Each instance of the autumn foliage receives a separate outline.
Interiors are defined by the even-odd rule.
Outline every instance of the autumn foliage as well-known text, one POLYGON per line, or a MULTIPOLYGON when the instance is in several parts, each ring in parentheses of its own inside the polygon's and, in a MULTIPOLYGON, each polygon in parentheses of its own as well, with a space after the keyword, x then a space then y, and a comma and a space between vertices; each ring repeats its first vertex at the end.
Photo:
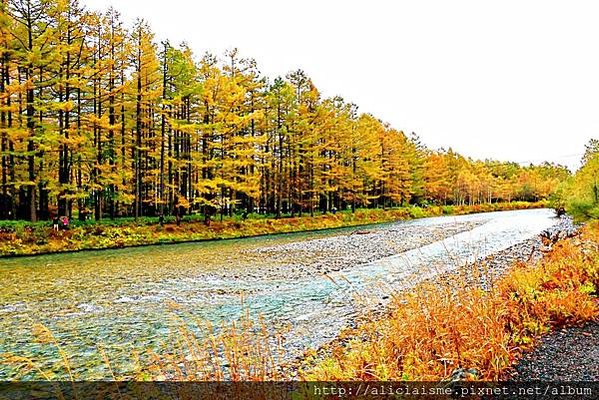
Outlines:
MULTIPOLYGON (((599 223, 593 222, 572 238, 558 242, 540 261, 530 264, 517 264, 486 290, 477 286, 465 285, 459 275, 452 279, 423 283, 408 292, 394 293, 388 313, 363 317, 356 328, 345 330, 331 346, 307 351, 296 376, 288 374, 295 369, 283 363, 284 349, 281 345, 281 331, 273 330, 268 321, 255 319, 248 315, 238 322, 217 327, 201 321, 191 323, 181 321, 180 326, 160 348, 140 349, 133 354, 136 365, 133 375, 122 376, 110 368, 110 361, 100 348, 100 353, 112 374, 108 379, 167 380, 190 381, 205 380, 264 381, 297 379, 311 381, 398 380, 435 381, 451 379, 456 370, 469 371, 469 379, 500 380, 507 378, 513 365, 524 352, 532 348, 540 336, 554 329, 599 319, 597 292, 599 285, 599 223)), ((40 342, 54 348, 60 356, 61 367, 67 379, 76 380, 69 357, 49 330, 42 326, 36 326, 34 334, 40 342)), ((46 372, 32 359, 12 354, 3 354, 1 361, 18 369, 23 376, 47 378, 46 372)), ((462 271, 478 282, 488 282, 483 264, 462 271)), ((176 311, 180 306, 173 302, 168 306, 176 311)))
POLYGON ((255 215, 251 218, 235 217, 213 222, 209 226, 205 225, 201 216, 186 216, 182 224, 177 225, 173 218, 165 218, 163 226, 158 223, 158 218, 120 219, 99 221, 73 222, 68 230, 53 231, 51 222, 0 221, 0 256, 27 255, 85 250, 127 247, 158 244, 238 238, 272 234, 328 229, 397 221, 406 219, 447 215, 459 215, 483 212, 538 208, 545 207, 547 202, 511 202, 463 206, 432 206, 425 208, 411 206, 388 209, 360 209, 353 213, 347 211, 343 212, 322 214, 312 216, 279 218, 259 218, 255 215))
POLYGON ((220 57, 209 54, 196 58, 188 45, 157 44, 148 23, 140 19, 127 28, 114 8, 101 13, 85 10, 77 0, 5 0, 0 3, 0 219, 46 220, 54 215, 84 218, 202 214, 208 223, 213 217, 255 212, 279 216, 368 207, 386 207, 417 203, 474 204, 516 200, 535 201, 546 198, 568 174, 564 168, 552 165, 522 167, 514 163, 470 160, 450 150, 433 151, 425 147, 415 134, 406 134, 369 114, 359 114, 357 106, 338 97, 323 97, 311 79, 301 70, 271 80, 260 73, 254 60, 242 57, 234 48, 220 57))
MULTIPOLYGON (((510 368, 523 352, 532 347, 539 337, 552 329, 599 319, 599 304, 596 299, 599 285, 599 224, 593 222, 580 236, 561 242, 537 264, 519 264, 493 285, 490 290, 463 285, 461 279, 443 283, 426 283, 407 293, 397 295, 388 314, 362 323, 358 328, 345 333, 348 343, 334 346, 325 358, 313 355, 315 361, 306 368, 303 377, 308 380, 423 380, 434 381, 451 378, 456 370, 472 371, 470 379, 499 380, 507 378, 510 368)), ((478 267, 467 273, 478 274, 478 267)))

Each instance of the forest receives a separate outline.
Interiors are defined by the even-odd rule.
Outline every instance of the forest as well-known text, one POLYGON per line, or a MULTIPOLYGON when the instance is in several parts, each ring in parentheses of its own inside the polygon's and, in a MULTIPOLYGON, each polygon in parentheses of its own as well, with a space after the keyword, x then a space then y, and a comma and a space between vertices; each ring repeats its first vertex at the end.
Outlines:
POLYGON ((60 215, 84 219, 201 214, 207 222, 219 215, 262 213, 280 217, 359 208, 385 208, 410 204, 470 205, 506 201, 535 201, 546 198, 570 173, 564 166, 549 164, 522 166, 518 163, 469 159, 449 149, 434 150, 426 147, 415 133, 404 133, 339 97, 323 97, 308 75, 300 69, 273 79, 262 75, 255 60, 241 56, 236 48, 219 55, 205 54, 197 58, 187 44, 174 45, 167 41, 158 42, 147 22, 138 19, 129 28, 116 10, 89 12, 75 0, 2 0, 0 19, 0 116, 1 170, 0 219, 44 220, 60 215))
MULTIPOLYGON (((172 380, 173 398, 317 398, 314 387, 381 388, 389 382, 414 388, 437 383, 441 389, 474 388, 535 387, 539 381, 598 387, 599 287, 599 139, 588 141, 579 167, 526 160, 564 152, 594 128, 593 81, 576 60, 589 29, 559 6, 554 11, 564 22, 585 28, 568 36, 565 28, 556 33, 571 53, 560 53, 552 34, 551 6, 543 7, 545 26, 535 19, 538 9, 451 4, 446 13, 434 12, 450 24, 441 26, 429 6, 365 4, 344 15, 347 1, 322 9, 301 3, 311 19, 280 31, 267 24, 307 66, 278 76, 262 72, 257 61, 236 48, 204 53, 189 43, 160 38, 145 19, 127 20, 115 9, 89 10, 90 0, 0 0, 0 351, 0 397, 17 398, 155 398, 172 380), (394 108, 423 126, 394 126, 348 99, 328 92, 315 73, 324 66, 331 67, 339 79, 374 92, 380 108, 385 96, 413 101, 394 108), (371 32, 362 13, 384 14, 412 20, 428 37, 400 35, 400 30, 371 32), (496 146, 494 154, 525 154, 524 159, 478 159, 465 152, 462 140, 496 146), (423 76, 373 56, 379 48, 406 58, 400 62, 423 69, 423 76), (584 77, 582 96, 556 91, 553 82, 570 90, 574 73, 584 77), (336 26, 355 30, 371 53, 357 45, 329 47, 355 38, 336 26), (221 383, 260 383, 245 394, 234 386, 230 396, 221 383), (328 52, 351 59, 325 65, 321 57, 328 52), (473 40, 473 31, 493 56, 485 58, 473 40), (387 71, 385 88, 374 84, 377 71, 387 71), (293 34, 305 42, 309 55, 298 50, 293 34), (432 63, 422 53, 442 55, 442 62, 432 63), (504 10, 514 32, 506 36, 504 10), (511 85, 501 94, 495 83, 511 85), (317 26, 336 19, 345 23, 317 26)), ((243 35, 269 58, 268 46, 252 36, 272 16, 297 19, 297 5, 280 2, 270 10, 254 2, 246 10, 237 4, 183 2, 160 4, 146 14, 164 22, 167 10, 176 13, 174 21, 211 47, 217 34, 243 35), (197 28, 209 20, 218 28, 197 28)), ((127 1, 131 11, 152 3, 127 1)))

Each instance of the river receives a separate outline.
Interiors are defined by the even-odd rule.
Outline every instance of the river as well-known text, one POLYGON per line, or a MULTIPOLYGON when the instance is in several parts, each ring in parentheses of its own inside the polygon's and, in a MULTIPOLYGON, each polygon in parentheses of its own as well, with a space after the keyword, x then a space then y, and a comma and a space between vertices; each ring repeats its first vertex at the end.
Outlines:
MULTIPOLYGON (((20 258, 0 259, 0 352, 29 356, 48 368, 60 358, 55 349, 35 341, 32 335, 32 324, 42 323, 52 331, 71 358, 75 371, 80 379, 98 379, 107 376, 96 348, 101 342, 115 369, 122 373, 130 372, 132 351, 158 346, 179 322, 177 318, 211 321, 215 323, 237 320, 245 311, 254 316, 263 315, 272 326, 290 326, 285 338, 286 350, 290 357, 298 355, 307 348, 320 346, 331 339, 365 307, 356 297, 366 293, 370 302, 385 302, 389 290, 408 287, 417 281, 458 267, 466 262, 489 255, 526 240, 557 223, 551 210, 541 209, 439 217, 377 225, 245 239, 51 255, 20 258)), ((21 379, 12 367, 0 364, 0 380, 21 379)))

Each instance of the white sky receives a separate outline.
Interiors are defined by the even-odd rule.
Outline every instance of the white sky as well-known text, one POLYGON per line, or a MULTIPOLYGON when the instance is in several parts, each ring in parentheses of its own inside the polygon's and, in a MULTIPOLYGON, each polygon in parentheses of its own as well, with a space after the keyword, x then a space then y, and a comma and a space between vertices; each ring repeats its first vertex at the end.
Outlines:
POLYGON ((173 44, 186 40, 199 58, 207 50, 222 56, 224 50, 238 47, 242 56, 255 58, 262 72, 272 78, 299 68, 305 70, 324 96, 338 95, 407 133, 415 131, 430 148, 449 147, 467 156, 524 162, 555 161, 576 169, 588 138, 599 136, 599 2, 587 1, 518 0, 490 1, 455 1, 305 0, 301 1, 267 0, 80 0, 91 9, 104 9, 112 3, 129 24, 137 17, 147 18, 159 39, 168 38, 173 44))

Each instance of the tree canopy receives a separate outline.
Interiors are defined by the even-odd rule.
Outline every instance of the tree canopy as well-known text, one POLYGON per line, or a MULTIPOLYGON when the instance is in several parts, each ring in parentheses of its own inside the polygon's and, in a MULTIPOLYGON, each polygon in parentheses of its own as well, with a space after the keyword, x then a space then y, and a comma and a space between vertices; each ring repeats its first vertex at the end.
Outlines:
POLYGON ((500 201, 545 199, 568 174, 564 167, 549 164, 522 167, 513 163, 467 159, 450 149, 437 151, 426 148, 414 133, 408 135, 369 114, 359 114, 358 107, 338 97, 324 98, 310 78, 301 69, 271 80, 261 74, 254 59, 243 58, 235 48, 218 57, 209 53, 197 58, 186 43, 174 47, 169 42, 157 43, 147 22, 139 20, 127 28, 114 8, 101 13, 87 11, 75 0, 2 0, 0 18, 0 138, 1 170, 0 219, 46 219, 56 215, 108 217, 203 213, 207 221, 216 214, 225 215, 238 211, 293 215, 359 207, 386 207, 416 203, 470 204, 500 201))

